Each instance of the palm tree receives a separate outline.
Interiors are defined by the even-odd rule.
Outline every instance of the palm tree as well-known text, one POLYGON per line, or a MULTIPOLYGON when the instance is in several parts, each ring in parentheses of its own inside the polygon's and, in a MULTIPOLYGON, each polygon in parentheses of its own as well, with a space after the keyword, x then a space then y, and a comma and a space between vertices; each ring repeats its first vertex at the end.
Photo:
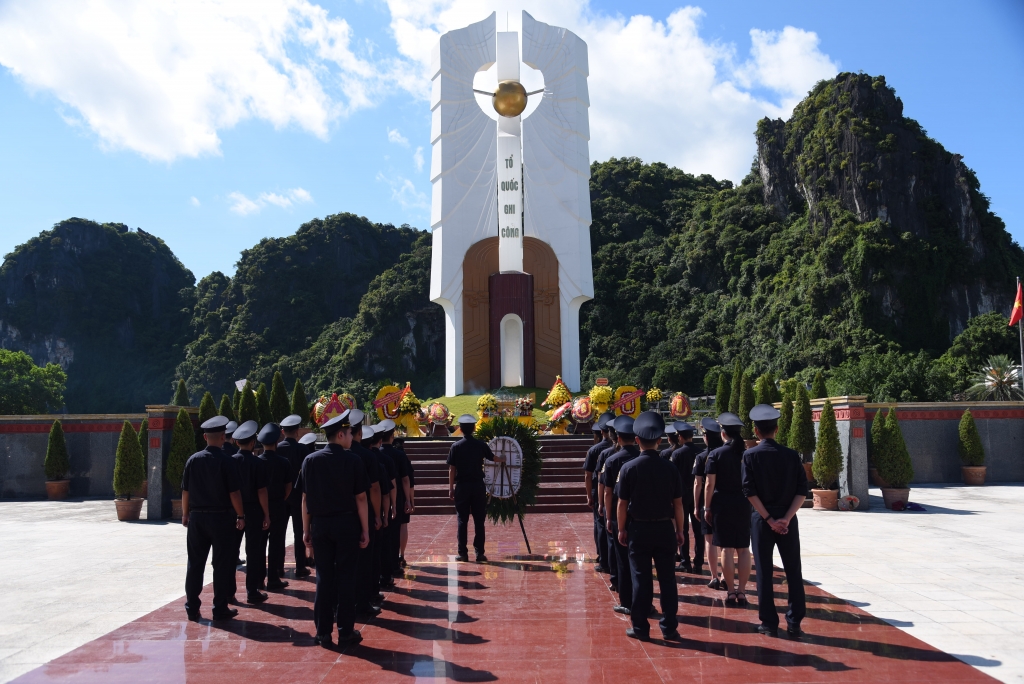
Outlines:
POLYGON ((967 391, 969 398, 995 401, 1010 401, 1024 398, 1020 385, 1021 375, 1021 367, 1017 365, 1006 355, 995 355, 988 358, 987 365, 973 375, 972 384, 967 391))

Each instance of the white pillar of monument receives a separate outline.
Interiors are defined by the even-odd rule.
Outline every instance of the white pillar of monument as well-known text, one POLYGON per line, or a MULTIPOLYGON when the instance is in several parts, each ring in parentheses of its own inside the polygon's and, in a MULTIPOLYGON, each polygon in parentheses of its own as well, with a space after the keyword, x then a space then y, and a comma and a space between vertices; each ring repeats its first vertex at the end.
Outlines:
MULTIPOLYGON (((498 156, 497 189, 499 241, 499 272, 523 272, 522 171, 522 127, 521 116, 511 117, 498 116, 497 152, 498 156)), ((496 76, 498 82, 509 80, 520 82, 519 36, 517 32, 498 32, 496 36, 496 76)))

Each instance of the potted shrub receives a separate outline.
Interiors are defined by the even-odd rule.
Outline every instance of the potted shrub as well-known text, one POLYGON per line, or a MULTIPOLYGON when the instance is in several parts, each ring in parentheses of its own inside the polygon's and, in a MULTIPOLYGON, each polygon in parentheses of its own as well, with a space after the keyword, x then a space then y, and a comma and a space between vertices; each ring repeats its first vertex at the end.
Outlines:
POLYGON ((879 474, 888 486, 882 488, 883 501, 886 508, 891 509, 894 502, 901 501, 905 504, 909 499, 909 484, 914 475, 913 466, 902 435, 895 409, 890 409, 885 420, 885 436, 883 442, 883 447, 876 456, 876 466, 879 470, 879 474))
POLYGON ((986 473, 984 448, 971 412, 968 408, 964 413, 959 424, 959 438, 958 449, 960 457, 963 463, 962 468, 962 476, 965 484, 975 486, 984 485, 986 473))
POLYGON ((789 447, 800 453, 809 480, 813 479, 811 459, 815 449, 815 437, 812 413, 806 388, 802 382, 797 382, 794 400, 794 411, 789 436, 789 447))
POLYGON ((181 498, 181 484, 185 463, 194 452, 195 440, 192 422, 186 409, 180 409, 175 422, 166 467, 166 477, 177 497, 172 499, 172 519, 180 520, 182 516, 181 498))
POLYGON ((123 425, 116 451, 113 484, 117 516, 120 521, 138 521, 144 499, 140 497, 132 498, 132 494, 138 491, 145 478, 145 470, 137 433, 127 419, 123 425))
POLYGON ((877 458, 876 454, 881 450, 885 448, 884 443, 886 435, 885 430, 885 419, 883 410, 880 408, 875 411, 870 432, 869 457, 869 470, 870 482, 875 486, 882 487, 886 487, 887 483, 882 479, 875 464, 877 458))
POLYGON ((842 454, 835 413, 830 401, 826 399, 821 414, 816 449, 812 466, 814 478, 820 487, 812 490, 814 509, 831 510, 838 510, 838 479, 842 466, 842 454))
POLYGON ((148 452, 149 448, 148 425, 148 417, 142 420, 138 434, 138 441, 143 460, 144 477, 137 495, 143 498, 148 497, 148 452))
POLYGON ((62 500, 67 498, 69 494, 70 482, 68 476, 70 469, 70 463, 61 422, 55 419, 49 434, 47 449, 44 460, 44 467, 46 479, 45 485, 48 500, 62 500))

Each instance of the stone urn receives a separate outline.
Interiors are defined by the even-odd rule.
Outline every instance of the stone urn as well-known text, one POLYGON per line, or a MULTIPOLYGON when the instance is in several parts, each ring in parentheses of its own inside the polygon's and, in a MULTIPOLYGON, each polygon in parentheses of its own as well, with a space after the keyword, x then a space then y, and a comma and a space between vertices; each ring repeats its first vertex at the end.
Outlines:
POLYGON ((183 515, 182 510, 182 502, 180 498, 176 499, 172 499, 171 502, 172 506, 171 519, 177 520, 181 520, 183 515))
POLYGON ((140 498, 134 498, 132 499, 115 499, 117 517, 119 521, 135 521, 139 520, 140 515, 144 499, 140 498))
POLYGON ((882 487, 881 489, 885 508, 891 510, 895 502, 900 501, 906 504, 909 500, 910 488, 902 488, 882 487))
POLYGON ((961 468, 963 481, 966 485, 973 486, 981 486, 985 484, 986 472, 986 466, 962 466, 961 468))
POLYGON ((61 480, 46 480, 45 485, 48 500, 54 501, 67 499, 69 495, 70 483, 69 479, 61 480))
POLYGON ((838 490, 834 489, 811 489, 813 500, 813 508, 817 510, 838 510, 838 490))

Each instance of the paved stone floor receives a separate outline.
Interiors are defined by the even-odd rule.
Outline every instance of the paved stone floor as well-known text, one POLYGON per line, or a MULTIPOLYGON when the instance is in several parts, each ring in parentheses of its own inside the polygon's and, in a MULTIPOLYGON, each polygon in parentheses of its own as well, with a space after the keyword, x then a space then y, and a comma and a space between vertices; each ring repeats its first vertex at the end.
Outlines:
MULTIPOLYGON (((414 518, 409 555, 412 567, 385 604, 385 613, 364 627, 365 642, 340 654, 313 647, 311 618, 312 582, 300 580, 259 608, 244 607, 238 619, 227 624, 185 622, 181 599, 184 568, 184 529, 174 524, 116 523, 110 501, 0 503, 0 542, 11 571, 7 590, 0 598, 0 679, 27 681, 209 681, 244 678, 253 681, 377 681, 445 678, 464 681, 671 681, 982 681, 985 675, 908 634, 920 622, 903 617, 899 630, 866 613, 882 598, 887 583, 843 574, 844 568, 885 574, 891 562, 898 577, 915 545, 975 549, 964 560, 978 586, 1005 588, 1007 597, 1021 597, 1012 584, 1020 578, 986 563, 996 547, 961 541, 940 518, 953 514, 853 514, 801 512, 808 577, 822 586, 809 588, 808 636, 800 642, 756 635, 756 609, 730 609, 699 578, 681 576, 681 644, 639 643, 625 638, 626 620, 612 612, 612 596, 583 554, 592 550, 591 525, 587 515, 535 515, 526 521, 535 555, 527 557, 518 527, 489 527, 488 553, 495 562, 483 565, 453 563, 454 520, 444 516, 414 518), (899 557, 876 542, 882 529, 900 546, 899 557), (821 590, 841 585, 863 609, 821 590)), ((960 492, 972 502, 991 497, 990 510, 974 504, 975 515, 998 523, 1004 503, 1019 498, 1024 489, 991 487, 984 490, 928 490, 914 496, 927 506, 930 495, 949 502, 960 492)), ((942 647, 963 657, 1010 663, 1003 651, 981 656, 954 646, 942 647)), ((1009 682, 1015 675, 991 661, 973 663, 1009 682)), ((930 570, 955 578, 948 550, 930 570)), ((950 608, 972 617, 970 605, 950 608)), ((907 608, 925 615, 930 605, 907 608)))

